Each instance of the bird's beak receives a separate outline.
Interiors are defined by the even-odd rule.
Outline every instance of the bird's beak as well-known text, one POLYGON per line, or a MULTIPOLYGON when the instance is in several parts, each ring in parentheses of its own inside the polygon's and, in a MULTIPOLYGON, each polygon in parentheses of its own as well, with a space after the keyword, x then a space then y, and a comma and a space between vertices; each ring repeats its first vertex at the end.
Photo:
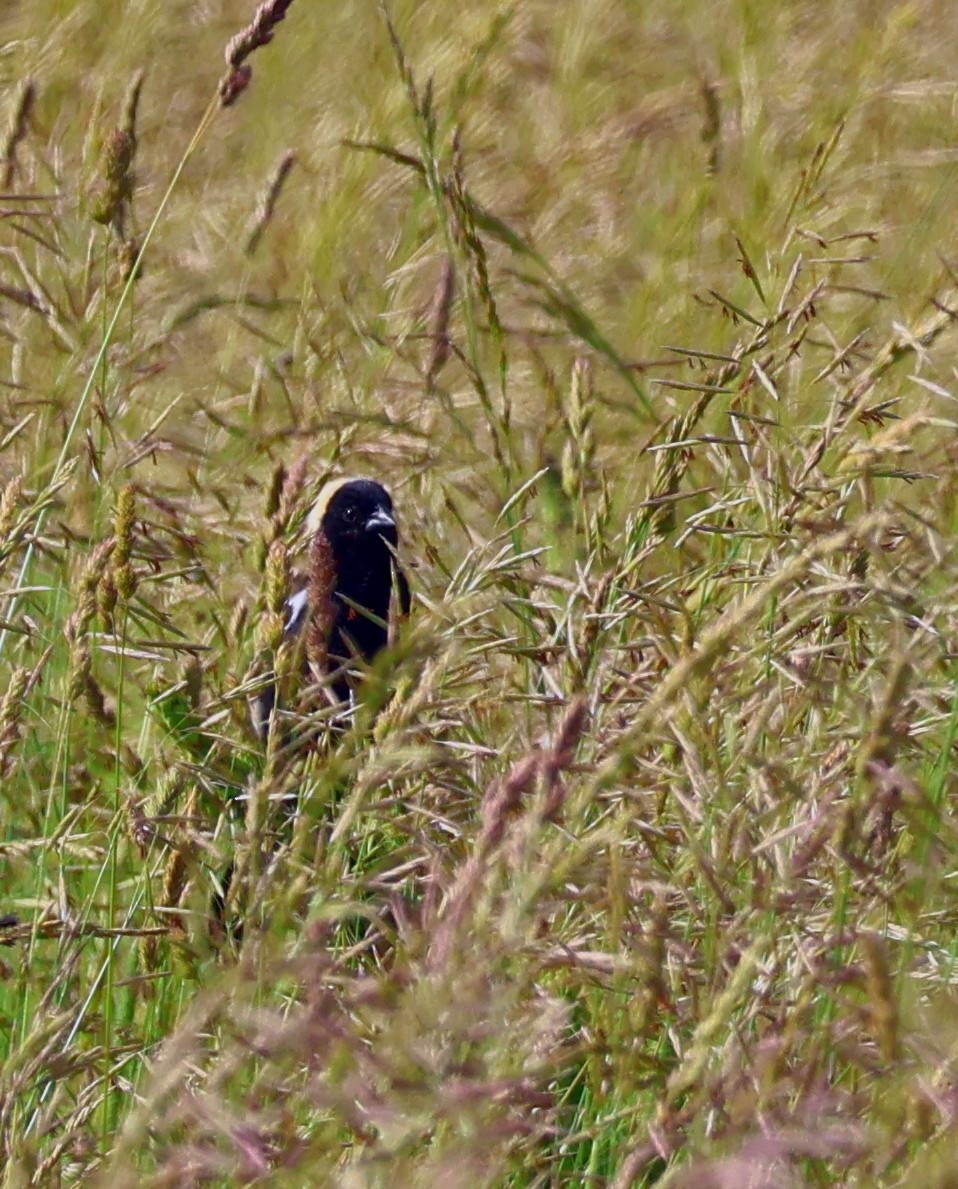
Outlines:
POLYGON ((390 514, 384 508, 377 508, 365 523, 364 529, 368 532, 381 532, 396 529, 396 523, 390 514))

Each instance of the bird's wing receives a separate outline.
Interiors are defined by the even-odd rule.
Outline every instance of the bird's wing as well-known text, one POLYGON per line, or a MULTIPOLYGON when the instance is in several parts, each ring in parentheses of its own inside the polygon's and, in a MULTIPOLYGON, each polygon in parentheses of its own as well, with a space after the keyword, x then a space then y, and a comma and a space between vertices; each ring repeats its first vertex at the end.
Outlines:
POLYGON ((287 617, 284 627, 284 634, 288 638, 298 635, 302 630, 308 618, 308 589, 303 589, 286 600, 287 617))

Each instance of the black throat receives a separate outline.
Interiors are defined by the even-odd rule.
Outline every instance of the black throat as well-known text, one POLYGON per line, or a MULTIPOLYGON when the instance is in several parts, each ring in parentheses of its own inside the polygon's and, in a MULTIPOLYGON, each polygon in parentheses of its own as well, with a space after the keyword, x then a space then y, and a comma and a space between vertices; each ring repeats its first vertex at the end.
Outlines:
POLYGON ((387 630, 380 621, 388 621, 392 593, 394 558, 386 543, 380 537, 364 543, 363 549, 342 549, 336 557, 337 583, 335 595, 337 613, 331 648, 332 654, 346 661, 356 652, 368 662, 387 644, 387 630))

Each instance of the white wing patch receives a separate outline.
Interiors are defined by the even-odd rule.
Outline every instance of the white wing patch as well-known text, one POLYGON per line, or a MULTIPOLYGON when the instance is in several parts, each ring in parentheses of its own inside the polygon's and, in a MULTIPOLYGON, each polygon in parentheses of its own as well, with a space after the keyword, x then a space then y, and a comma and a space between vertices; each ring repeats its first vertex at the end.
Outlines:
POLYGON ((287 637, 298 635, 306 622, 308 609, 308 589, 304 589, 289 598, 286 603, 287 617, 284 630, 287 637))

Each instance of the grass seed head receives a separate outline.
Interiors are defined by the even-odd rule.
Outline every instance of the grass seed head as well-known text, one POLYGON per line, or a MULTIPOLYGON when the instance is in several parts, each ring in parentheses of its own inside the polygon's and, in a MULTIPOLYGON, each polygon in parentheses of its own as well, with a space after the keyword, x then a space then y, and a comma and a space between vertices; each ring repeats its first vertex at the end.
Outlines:
POLYGON ((90 210, 91 217, 97 222, 106 225, 118 225, 121 220, 123 207, 132 193, 132 178, 130 172, 135 152, 135 139, 122 129, 115 129, 108 134, 102 152, 99 171, 100 179, 90 210))
POLYGON ((112 556, 112 569, 117 593, 125 600, 131 599, 136 589, 136 575, 130 563, 132 558, 136 507, 135 490, 132 484, 126 484, 120 491, 115 511, 114 522, 114 535, 115 545, 112 556))
POLYGON ((327 673, 329 661, 328 646, 335 620, 336 612, 334 598, 337 582, 337 571, 332 547, 324 532, 317 530, 310 545, 309 564, 309 609, 310 619, 306 635, 306 656, 314 676, 318 679, 327 673))
POLYGON ((118 279, 121 285, 125 284, 132 276, 134 280, 138 281, 143 277, 144 269, 141 253, 142 243, 139 237, 129 236, 115 242, 115 250, 116 268, 118 279))
MULTIPOLYGON (((64 633, 70 645, 67 691, 68 700, 72 701, 88 690, 89 684, 92 680, 92 654, 89 638, 89 632, 98 610, 98 592, 106 566, 116 545, 112 537, 95 547, 81 571, 77 587, 77 606, 64 625, 64 633)), ((94 693, 93 700, 95 707, 104 701, 94 693)))
POLYGON ((455 295, 455 269, 451 258, 448 254, 443 257, 440 277, 433 298, 430 314, 428 331, 431 348, 426 370, 426 381, 427 389, 431 390, 448 358, 450 351, 450 343, 449 330, 451 311, 455 295))
POLYGON ((245 253, 250 256, 255 252, 263 235, 273 218, 278 200, 288 177, 296 161, 296 154, 288 150, 283 155, 276 167, 267 189, 260 199, 249 230, 245 246, 245 253))
POLYGON ((119 126, 127 136, 131 138, 135 147, 137 135, 137 120, 145 75, 142 69, 133 75, 124 98, 119 126))
POLYGON ((21 499, 23 484, 22 476, 17 475, 6 484, 0 497, 0 545, 6 542, 13 529, 16 512, 21 499))
POLYGON ((25 667, 17 667, 10 675, 6 692, 0 705, 0 776, 5 776, 8 767, 12 750, 20 735, 24 708, 23 701, 32 677, 31 670, 25 667))
POLYGON ((260 644, 273 652, 282 644, 285 620, 285 603, 289 595, 290 577, 290 568, 288 550, 285 541, 278 539, 273 541, 268 550, 265 572, 265 609, 260 631, 260 644))
POLYGON ((886 948, 882 938, 875 933, 862 933, 860 940, 865 960, 866 990, 870 1015, 876 1039, 883 1058, 889 1062, 897 1061, 899 1054, 899 1021, 898 1006, 886 948))
POLYGON ((135 74, 124 98, 120 122, 106 137, 101 153, 97 178, 92 191, 89 209, 90 216, 95 222, 112 227, 120 241, 126 239, 126 226, 135 184, 133 169, 137 148, 137 117, 144 76, 142 71, 135 74))
POLYGON ((114 614, 119 597, 115 576, 114 569, 110 567, 105 570, 97 590, 97 604, 101 622, 104 630, 113 630, 114 624, 114 614))
POLYGON ((73 684, 70 692, 74 698, 78 695, 74 692, 77 684, 82 681, 81 690, 88 708, 94 720, 110 730, 116 725, 116 713, 109 704, 104 690, 93 674, 92 669, 92 656, 89 644, 85 644, 81 649, 73 684))
POLYGON ((251 82, 252 70, 246 60, 254 51, 272 41, 277 26, 286 16, 293 0, 265 0, 257 9, 251 22, 230 40, 225 49, 225 58, 228 68, 219 85, 221 107, 230 107, 251 82))
POLYGON ((285 476, 279 495, 278 508, 278 515, 281 522, 284 526, 289 524, 302 496, 304 489, 309 467, 309 454, 305 452, 298 457, 285 476))
POLYGON ((283 462, 279 461, 274 467, 267 490, 265 515, 269 520, 277 515, 280 505, 281 494, 286 478, 286 469, 283 462))

